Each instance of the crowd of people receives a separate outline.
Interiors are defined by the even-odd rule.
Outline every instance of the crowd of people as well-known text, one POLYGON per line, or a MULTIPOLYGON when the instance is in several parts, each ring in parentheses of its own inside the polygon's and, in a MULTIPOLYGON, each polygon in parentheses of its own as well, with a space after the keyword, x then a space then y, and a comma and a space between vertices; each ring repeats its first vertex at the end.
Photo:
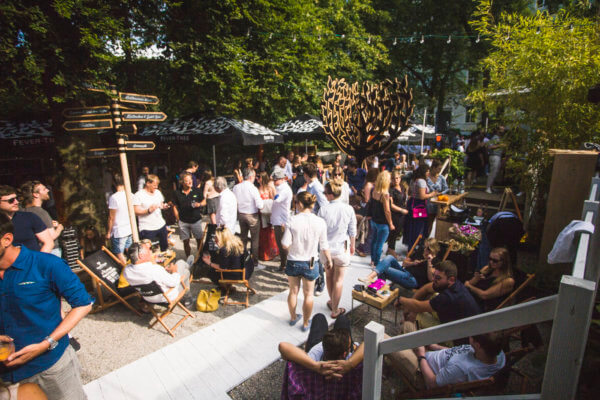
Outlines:
MULTIPOLYGON (((434 238, 425 240, 422 255, 402 259, 397 251, 397 239, 410 249, 419 236, 428 237, 433 220, 420 214, 435 215, 436 208, 429 200, 448 191, 448 185, 441 171, 442 163, 395 152, 389 159, 370 157, 360 166, 356 160, 339 156, 326 168, 318 156, 296 155, 292 151, 278 157, 270 171, 265 163, 249 159, 236 165, 231 178, 216 176, 193 160, 177 176, 167 202, 160 189, 160 178, 144 166, 134 188, 133 207, 141 241, 134 244, 123 179, 119 173, 112 174, 111 192, 107 193, 108 221, 105 235, 90 225, 81 232, 81 255, 83 259, 99 250, 109 239, 111 250, 125 266, 123 275, 132 286, 156 282, 174 298, 189 284, 190 270, 198 262, 207 269, 210 280, 218 285, 222 270, 245 268, 247 279, 266 266, 260 262, 279 258, 278 272, 287 275, 289 324, 310 332, 305 354, 283 343, 280 348, 283 357, 335 377, 360 363, 363 347, 353 343, 347 333, 346 310, 340 306, 345 272, 353 254, 370 257, 373 272, 363 279, 367 283, 379 277, 416 291, 412 297, 399 297, 397 304, 407 314, 403 332, 463 318, 493 309, 514 289, 510 254, 504 247, 491 249, 489 264, 464 284, 458 280, 456 265, 439 259, 440 246, 434 238), (175 223, 187 260, 180 260, 164 268, 157 264, 152 253, 152 240, 164 252, 170 245, 172 228, 167 222, 169 214, 175 223), (323 326, 323 315, 313 315, 313 297, 326 292, 330 298, 326 303, 337 326, 331 336, 323 326), (200 251, 208 224, 214 226, 213 252, 200 251), (297 299, 302 289, 304 300, 299 313, 297 299)), ((34 382, 52 398, 83 398, 78 366, 67 334, 90 310, 93 301, 77 277, 62 260, 58 239, 64 227, 56 221, 56 212, 47 206, 51 193, 40 181, 29 181, 17 188, 0 185, 0 274, 2 301, 1 315, 3 323, 0 338, 14 342, 17 350, 4 363, 3 382, 34 382), (54 377, 56 365, 68 364, 74 380, 66 384, 54 377), (15 289, 25 281, 46 283, 27 286, 26 295, 4 296, 8 293, 22 293, 24 288, 15 289), (73 308, 66 316, 60 309, 61 297, 73 308), (23 313, 28 315, 27 322, 16 318, 23 313), (29 306, 35 298, 39 306, 29 306)), ((492 336, 486 335, 455 342, 469 347, 458 349, 431 348, 439 353, 417 349, 412 355, 397 355, 405 369, 415 372, 415 358, 426 387, 478 376, 502 368, 503 358, 492 336)), ((482 168, 482 148, 489 152, 488 190, 498 170, 502 150, 499 129, 486 145, 475 136, 467 146, 468 164, 475 173, 482 168)), ((184 297, 184 304, 190 307, 195 299, 184 297)), ((148 297, 149 304, 164 301, 148 297)))

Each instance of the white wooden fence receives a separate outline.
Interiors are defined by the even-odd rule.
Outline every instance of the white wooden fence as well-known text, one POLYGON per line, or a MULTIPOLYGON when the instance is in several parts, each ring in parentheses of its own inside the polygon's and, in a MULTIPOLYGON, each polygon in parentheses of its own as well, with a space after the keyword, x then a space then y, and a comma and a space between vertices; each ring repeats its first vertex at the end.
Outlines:
MULTIPOLYGON (((527 396, 532 399, 536 398, 556 400, 575 398, 580 370, 583 359, 600 271, 600 229, 595 229, 593 234, 581 234, 576 257, 573 267, 572 275, 562 275, 558 294, 430 328, 384 340, 384 326, 372 321, 364 329, 365 351, 363 377, 363 399, 380 399, 383 355, 394 352, 474 335, 497 331, 550 320, 554 320, 550 340, 541 393, 527 396)), ((600 177, 593 178, 589 197, 584 203, 582 219, 592 223, 596 228, 599 223, 600 177)), ((524 398, 520 395, 501 398, 524 398)), ((484 397, 491 400, 496 397, 484 397)))

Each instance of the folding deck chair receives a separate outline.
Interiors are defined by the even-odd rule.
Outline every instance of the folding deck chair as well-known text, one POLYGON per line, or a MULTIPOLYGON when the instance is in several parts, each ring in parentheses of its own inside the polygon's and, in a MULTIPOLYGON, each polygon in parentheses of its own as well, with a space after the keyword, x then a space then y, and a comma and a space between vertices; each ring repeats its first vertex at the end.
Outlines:
POLYGON ((158 322, 163 326, 172 337, 175 336, 173 331, 189 317, 195 318, 191 312, 180 302, 183 297, 188 291, 190 289, 184 283, 183 277, 180 282, 184 289, 179 294, 175 299, 171 300, 168 298, 168 294, 176 287, 171 288, 165 293, 155 281, 146 284, 138 285, 132 285, 143 298, 158 295, 162 295, 166 302, 157 303, 145 302, 151 307, 148 307, 156 320, 155 322, 150 321, 149 330, 158 322), (164 319, 171 314, 176 306, 179 306, 185 313, 183 317, 171 328, 165 323, 164 319), (155 305, 163 306, 167 309, 162 313, 158 313, 154 308, 155 305))
POLYGON ((82 260, 76 260, 80 267, 91 277, 94 288, 96 292, 98 301, 94 305, 92 312, 96 312, 101 311, 119 303, 123 304, 138 315, 142 314, 126 301, 131 297, 138 296, 138 292, 131 288, 126 288, 120 289, 117 287, 120 275, 124 266, 114 254, 103 245, 101 249, 82 260), (104 287, 111 295, 115 297, 115 300, 106 303, 102 291, 104 287))
MULTIPOLYGON (((244 267, 240 269, 219 269, 217 270, 220 274, 219 284, 223 285, 227 285, 225 296, 223 301, 223 305, 244 305, 246 308, 249 307, 249 294, 256 294, 256 290, 251 287, 249 283, 249 279, 246 278, 246 268, 244 267), (243 285, 246 289, 246 301, 231 301, 229 298, 231 288, 233 284, 239 284, 243 285), (226 275, 233 273, 242 273, 241 279, 225 279, 226 275)), ((248 257, 244 256, 243 259, 248 259, 248 257)))

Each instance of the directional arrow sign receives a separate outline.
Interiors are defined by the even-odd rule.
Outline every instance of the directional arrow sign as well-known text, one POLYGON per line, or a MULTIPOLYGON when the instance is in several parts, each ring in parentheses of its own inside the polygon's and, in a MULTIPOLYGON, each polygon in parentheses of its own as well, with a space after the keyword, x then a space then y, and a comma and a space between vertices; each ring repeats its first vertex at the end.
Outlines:
POLYGON ((96 149, 91 149, 87 151, 86 156, 89 158, 97 158, 110 157, 114 157, 118 156, 118 152, 117 148, 94 148, 96 149))
POLYGON ((163 121, 167 118, 166 114, 162 112, 147 112, 149 111, 131 112, 127 111, 122 113, 122 120, 125 122, 133 122, 154 121, 158 122, 163 121))
POLYGON ((62 113, 64 117, 69 118, 94 117, 99 116, 111 116, 111 110, 109 105, 104 106, 87 107, 77 108, 66 108, 62 113))
POLYGON ((125 142, 126 148, 126 150, 154 150, 155 148, 155 143, 150 141, 127 141, 125 142))
POLYGON ((90 120, 68 121, 64 122, 62 126, 67 131, 90 130, 109 129, 113 129, 113 124, 112 119, 99 119, 97 120, 90 120))
POLYGON ((140 104, 158 104, 159 100, 157 96, 139 94, 131 93, 125 93, 119 92, 119 101, 140 104))

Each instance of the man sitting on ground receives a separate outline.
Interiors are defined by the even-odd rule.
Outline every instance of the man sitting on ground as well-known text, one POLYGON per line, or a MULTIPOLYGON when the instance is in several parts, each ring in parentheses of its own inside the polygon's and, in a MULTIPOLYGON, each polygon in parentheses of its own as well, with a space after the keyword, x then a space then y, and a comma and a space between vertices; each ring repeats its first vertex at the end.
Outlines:
POLYGON ((499 336, 494 333, 473 336, 469 338, 469 345, 465 345, 448 348, 437 345, 428 346, 431 351, 426 352, 425 347, 420 347, 413 350, 403 350, 389 355, 393 367, 399 369, 401 374, 406 377, 415 389, 419 390, 425 387, 429 389, 459 383, 486 379, 492 376, 505 366, 505 356, 501 349, 499 336))
MULTIPOLYGON (((447 260, 434 265, 434 269, 432 286, 433 290, 439 294, 429 300, 415 298, 399 297, 395 306, 401 306, 405 312, 414 313, 418 313, 416 319, 421 329, 469 317, 481 313, 481 309, 469 291, 457 278, 457 266, 451 261, 447 260), (432 313, 437 313, 437 316, 432 313)), ((408 333, 416 330, 417 328, 414 322, 407 320, 403 326, 403 332, 408 333)))
MULTIPOLYGON (((170 300, 174 300, 184 288, 181 282, 181 277, 186 287, 189 287, 190 275, 190 263, 193 262, 193 255, 189 257, 187 262, 183 260, 178 260, 175 265, 171 264, 163 267, 155 263, 153 254, 151 248, 151 242, 147 239, 140 242, 132 244, 128 250, 128 256, 133 264, 127 265, 124 270, 123 274, 128 283, 132 286, 148 284, 154 281, 158 284, 170 300)), ((144 300, 150 303, 164 303, 165 299, 163 295, 159 295, 144 297, 144 300)), ((183 299, 183 306, 188 307, 193 305, 194 299, 188 294, 183 299)))
POLYGON ((364 344, 358 345, 352 342, 350 330, 350 322, 345 314, 341 315, 336 319, 332 330, 328 332, 328 322, 323 314, 319 313, 313 316, 309 334, 304 351, 290 343, 284 342, 279 343, 279 351, 283 359, 293 362, 320 374, 340 377, 363 362, 364 352, 364 344))

